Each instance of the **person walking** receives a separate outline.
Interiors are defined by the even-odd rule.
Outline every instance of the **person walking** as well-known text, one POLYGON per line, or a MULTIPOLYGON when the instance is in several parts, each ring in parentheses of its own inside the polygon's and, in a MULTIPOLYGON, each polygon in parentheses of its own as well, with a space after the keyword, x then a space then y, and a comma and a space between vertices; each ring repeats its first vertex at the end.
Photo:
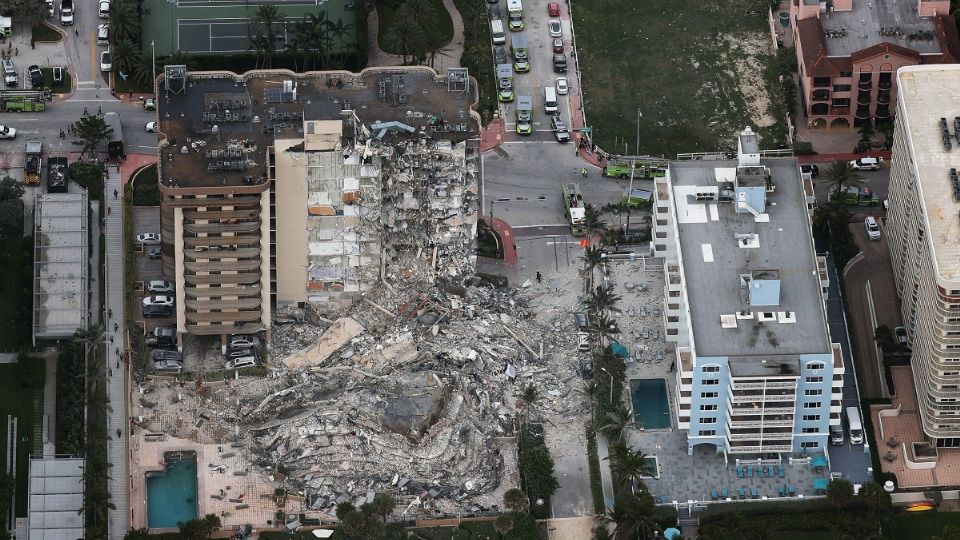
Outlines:
MULTIPOLYGON (((114 325, 114 331, 117 331, 118 329, 118 323, 115 322, 114 325)), ((119 354, 119 351, 118 352, 119 354)))
POLYGON ((115 200, 116 199, 118 198, 118 191, 116 188, 113 192, 115 200))
POLYGON ((108 215, 112 214, 111 213, 111 208, 108 204, 107 211, 108 211, 108 215))

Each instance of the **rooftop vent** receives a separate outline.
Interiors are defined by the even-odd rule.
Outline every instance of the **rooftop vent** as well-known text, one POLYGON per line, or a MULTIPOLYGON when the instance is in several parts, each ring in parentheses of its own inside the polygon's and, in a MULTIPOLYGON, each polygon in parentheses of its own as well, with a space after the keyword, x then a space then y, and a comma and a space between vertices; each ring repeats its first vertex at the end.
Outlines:
POLYGON ((734 315, 736 314, 720 314, 721 324, 722 329, 733 329, 737 328, 737 319, 739 318, 734 315))
POLYGON ((758 234, 736 234, 735 237, 738 247, 743 248, 759 248, 759 238, 758 234))

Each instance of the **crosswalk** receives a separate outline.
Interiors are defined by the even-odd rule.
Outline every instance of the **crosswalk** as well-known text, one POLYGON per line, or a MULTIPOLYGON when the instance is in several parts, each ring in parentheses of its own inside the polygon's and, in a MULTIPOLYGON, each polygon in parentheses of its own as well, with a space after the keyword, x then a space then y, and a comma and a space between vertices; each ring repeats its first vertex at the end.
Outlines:
POLYGON ((109 414, 110 437, 108 441, 108 451, 109 461, 112 465, 109 483, 111 499, 115 507, 108 514, 109 538, 122 539, 129 528, 129 508, 128 493, 129 487, 128 456, 127 385, 127 367, 119 355, 123 353, 124 311, 123 297, 124 279, 123 203, 121 174, 113 167, 108 167, 108 178, 105 184, 106 215, 105 276, 106 303, 108 314, 106 331, 113 343, 108 345, 108 385, 112 410, 109 414), (117 429, 121 436, 117 437, 117 429))

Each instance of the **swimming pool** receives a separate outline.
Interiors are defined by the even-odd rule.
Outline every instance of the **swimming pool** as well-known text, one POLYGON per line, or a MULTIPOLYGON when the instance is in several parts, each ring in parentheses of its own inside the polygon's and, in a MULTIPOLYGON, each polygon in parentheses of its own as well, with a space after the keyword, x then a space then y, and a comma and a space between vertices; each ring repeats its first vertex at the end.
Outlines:
POLYGON ((176 528, 178 522, 186 522, 198 517, 197 498, 197 466, 196 455, 191 452, 167 452, 165 456, 166 472, 155 472, 146 474, 148 528, 176 528))
POLYGON ((666 383, 665 379, 631 379, 630 384, 630 389, 636 427, 647 429, 662 429, 671 427, 671 421, 666 383))

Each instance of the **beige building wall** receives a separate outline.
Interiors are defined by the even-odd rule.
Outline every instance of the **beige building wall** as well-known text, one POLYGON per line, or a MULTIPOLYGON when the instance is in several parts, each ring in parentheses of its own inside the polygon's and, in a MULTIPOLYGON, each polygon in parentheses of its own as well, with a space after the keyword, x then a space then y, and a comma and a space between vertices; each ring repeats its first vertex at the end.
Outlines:
POLYGON ((261 260, 260 273, 261 277, 261 319, 263 327, 267 330, 268 344, 272 325, 272 314, 271 303, 272 285, 270 277, 271 273, 270 269, 272 256, 271 241, 271 217, 270 190, 261 192, 260 213, 260 238, 261 260))
POLYGON ((275 188, 276 222, 275 244, 276 248, 276 295, 278 305, 291 304, 304 301, 306 296, 307 276, 307 173, 306 156, 301 152, 288 152, 287 149, 303 142, 302 140, 284 139, 275 141, 275 155, 274 159, 276 170, 275 188))

